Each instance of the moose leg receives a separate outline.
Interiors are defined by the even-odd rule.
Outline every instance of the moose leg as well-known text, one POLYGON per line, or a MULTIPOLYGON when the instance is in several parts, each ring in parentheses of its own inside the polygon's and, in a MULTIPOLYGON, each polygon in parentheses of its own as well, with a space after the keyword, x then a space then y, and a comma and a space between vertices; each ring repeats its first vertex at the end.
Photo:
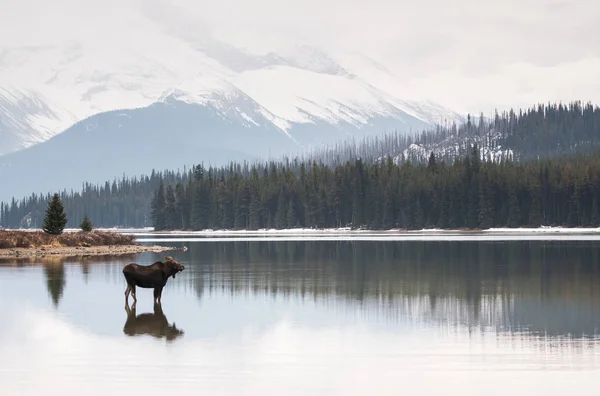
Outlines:
POLYGON ((128 318, 130 317, 132 313, 131 314, 131 310, 128 303, 126 302, 125 308, 128 318))
POLYGON ((162 287, 158 287, 154 288, 154 302, 156 303, 160 303, 160 300, 162 291, 162 287))
POLYGON ((158 297, 158 301, 159 305, 161 303, 162 295, 163 288, 162 286, 159 290, 158 297))
POLYGON ((129 287, 131 287, 131 293, 134 300, 134 304, 135 303, 137 302, 136 293, 136 289, 135 285, 129 287))
POLYGON ((128 303, 128 298, 131 291, 131 287, 128 283, 128 285, 125 291, 125 300, 127 306, 128 303))

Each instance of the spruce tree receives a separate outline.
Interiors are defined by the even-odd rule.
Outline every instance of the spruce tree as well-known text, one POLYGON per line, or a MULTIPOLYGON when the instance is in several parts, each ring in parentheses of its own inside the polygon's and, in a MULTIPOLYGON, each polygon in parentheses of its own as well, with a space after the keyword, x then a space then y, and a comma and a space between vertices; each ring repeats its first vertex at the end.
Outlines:
POLYGON ((167 229, 180 229, 182 225, 180 217, 178 216, 175 195, 175 191, 172 185, 168 185, 166 189, 165 198, 165 212, 167 229))
POLYGON ((275 227, 278 229, 285 229, 288 225, 288 210, 285 193, 282 189, 279 194, 275 220, 275 227))
POLYGON ((288 203, 287 208, 287 212, 286 219, 287 225, 289 228, 293 228, 300 225, 299 224, 298 219, 297 220, 295 209, 295 203, 293 199, 293 197, 288 203))
POLYGON ((437 168, 437 164, 434 152, 432 151, 429 158, 428 163, 428 169, 431 171, 435 172, 437 168))
POLYGON ((571 194, 571 199, 567 203, 567 213, 568 213, 566 222, 568 227, 575 227, 579 225, 580 213, 580 209, 579 200, 580 196, 578 191, 575 188, 572 195, 571 194))
POLYGON ((196 189, 194 196, 194 201, 192 206, 191 215, 191 226, 193 230, 202 230, 208 228, 208 214, 210 207, 209 197, 207 195, 204 186, 202 182, 196 189))
POLYGON ((152 221, 155 231, 163 230, 167 228, 167 218, 165 208, 165 201, 164 184, 161 179, 159 186, 156 192, 151 205, 152 211, 152 221))
POLYGON ((64 213, 64 208, 59 196, 57 193, 55 193, 49 203, 47 208, 43 226, 42 230, 46 233, 54 235, 60 235, 63 231, 67 223, 67 216, 65 212, 64 213))
POLYGON ((85 232, 89 232, 92 231, 93 226, 86 213, 84 217, 84 218, 80 225, 81 230, 85 232))
POLYGON ((394 196, 393 191, 391 185, 388 185, 385 190, 384 197, 382 221, 382 229, 390 229, 395 226, 394 213, 394 196))
POLYGON ((532 189, 531 198, 530 221, 529 222, 531 227, 540 227, 543 223, 543 219, 541 211, 541 205, 540 198, 538 193, 539 187, 535 186, 532 189))
POLYGON ((260 197, 255 193, 251 193, 250 203, 248 209, 248 222, 247 229, 255 230, 261 228, 261 208, 260 197))
POLYGON ((450 208, 451 203, 451 199, 448 186, 442 190, 442 194, 440 200, 439 219, 437 223, 437 227, 444 229, 450 228, 451 219, 450 208))
POLYGON ((600 223, 600 214, 598 210, 598 204, 597 199, 595 196, 592 201, 591 223, 590 225, 594 227, 597 227, 600 223))
POLYGON ((521 214, 520 204, 516 192, 513 188, 509 187, 508 194, 508 219, 507 226, 510 228, 518 228, 521 224, 520 218, 521 214))
POLYGON ((478 218, 479 222, 479 228, 484 229, 490 228, 494 226, 494 216, 493 209, 491 188, 489 180, 484 176, 480 182, 479 195, 479 214, 478 218))

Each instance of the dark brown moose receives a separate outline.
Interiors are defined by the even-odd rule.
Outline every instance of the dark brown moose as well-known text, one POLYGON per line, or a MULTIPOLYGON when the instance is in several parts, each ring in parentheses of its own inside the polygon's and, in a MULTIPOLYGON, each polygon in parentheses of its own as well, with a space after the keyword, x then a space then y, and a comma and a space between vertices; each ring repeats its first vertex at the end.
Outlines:
POLYGON ((157 338, 166 338, 167 341, 171 341, 184 334, 184 332, 176 327, 175 323, 170 325, 162 310, 161 304, 154 303, 154 313, 143 313, 136 317, 136 304, 134 303, 130 309, 128 305, 126 305, 127 319, 123 329, 124 333, 130 336, 143 335, 150 335, 157 338))
POLYGON ((128 285, 125 291, 125 301, 127 306, 129 293, 131 293, 135 302, 137 301, 136 294, 136 286, 143 288, 154 288, 154 303, 161 303, 162 291, 170 275, 174 278, 177 273, 184 270, 185 266, 175 261, 172 257, 167 256, 164 262, 158 261, 148 266, 144 266, 133 263, 127 264, 123 269, 123 273, 128 285))

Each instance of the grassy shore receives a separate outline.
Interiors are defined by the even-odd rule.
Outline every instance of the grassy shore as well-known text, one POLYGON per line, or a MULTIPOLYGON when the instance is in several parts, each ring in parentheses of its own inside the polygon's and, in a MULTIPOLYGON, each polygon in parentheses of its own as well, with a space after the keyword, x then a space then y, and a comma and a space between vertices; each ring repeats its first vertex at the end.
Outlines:
POLYGON ((171 247, 141 245, 136 242, 135 236, 122 234, 115 232, 94 230, 90 232, 65 232, 60 235, 50 235, 40 231, 0 230, 0 258, 31 257, 58 256, 79 256, 132 254, 146 252, 162 252, 175 249, 171 247))
POLYGON ((0 249, 23 248, 33 248, 74 247, 86 247, 114 245, 138 245, 135 241, 135 237, 131 235, 126 235, 114 232, 100 231, 97 230, 89 232, 66 232, 59 235, 52 235, 39 231, 0 230, 0 249))

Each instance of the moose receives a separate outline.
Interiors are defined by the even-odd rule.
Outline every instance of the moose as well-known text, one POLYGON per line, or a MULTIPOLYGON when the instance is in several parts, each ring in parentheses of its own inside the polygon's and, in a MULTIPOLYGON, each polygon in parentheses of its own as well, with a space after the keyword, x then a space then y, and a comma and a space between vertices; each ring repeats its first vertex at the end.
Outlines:
POLYGON ((164 262, 158 261, 150 265, 144 266, 134 263, 127 264, 123 269, 123 273, 127 283, 127 287, 125 291, 125 301, 127 306, 130 292, 135 302, 137 302, 136 293, 136 286, 143 288, 154 288, 154 302, 160 304, 161 300, 162 291, 168 279, 171 275, 174 279, 177 273, 184 270, 184 266, 176 261, 172 257, 167 256, 164 262))

